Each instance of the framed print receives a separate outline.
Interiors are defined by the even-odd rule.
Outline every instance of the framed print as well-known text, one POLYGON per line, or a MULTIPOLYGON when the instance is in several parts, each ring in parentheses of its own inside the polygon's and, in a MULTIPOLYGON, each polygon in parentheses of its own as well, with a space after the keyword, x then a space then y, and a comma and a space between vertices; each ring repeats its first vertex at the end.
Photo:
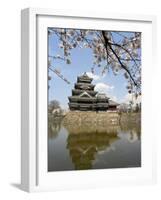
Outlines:
POLYGON ((125 184, 143 184, 154 183, 156 178, 155 163, 155 134, 153 130, 154 118, 151 113, 153 108, 152 83, 152 74, 151 67, 155 68, 155 16, 144 16, 122 15, 106 13, 87 13, 75 11, 54 11, 46 9, 31 9, 22 10, 22 39, 22 58, 21 62, 22 68, 21 78, 22 82, 21 94, 22 98, 21 103, 22 117, 21 130, 22 134, 21 149, 21 181, 22 189, 29 191, 48 191, 64 189, 105 187, 113 185, 125 184))

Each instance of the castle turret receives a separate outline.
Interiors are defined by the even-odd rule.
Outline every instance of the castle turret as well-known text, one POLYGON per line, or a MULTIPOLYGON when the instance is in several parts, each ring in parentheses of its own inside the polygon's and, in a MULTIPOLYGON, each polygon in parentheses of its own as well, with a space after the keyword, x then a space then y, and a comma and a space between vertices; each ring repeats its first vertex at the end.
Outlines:
POLYGON ((95 85, 91 84, 93 79, 89 77, 85 72, 82 76, 78 76, 77 79, 77 83, 75 83, 74 88, 72 91, 72 96, 68 97, 69 99, 69 106, 70 110, 74 110, 91 111, 106 111, 110 107, 109 102, 109 98, 105 96, 107 95, 101 94, 100 94, 96 91, 94 91, 95 85))

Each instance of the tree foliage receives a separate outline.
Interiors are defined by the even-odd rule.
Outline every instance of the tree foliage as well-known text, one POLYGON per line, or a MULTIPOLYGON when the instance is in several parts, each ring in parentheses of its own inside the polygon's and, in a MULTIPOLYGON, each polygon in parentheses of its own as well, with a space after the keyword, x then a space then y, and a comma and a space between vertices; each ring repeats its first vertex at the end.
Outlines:
POLYGON ((93 53, 93 65, 90 72, 95 73, 95 68, 99 66, 102 70, 102 74, 108 73, 110 69, 112 70, 115 75, 122 73, 127 81, 127 89, 129 93, 134 93, 136 96, 141 95, 141 33, 137 32, 121 32, 115 31, 93 30, 88 30, 66 29, 61 29, 49 28, 48 31, 49 35, 55 34, 59 41, 59 48, 62 49, 62 55, 49 55, 49 67, 50 65, 50 59, 60 59, 69 64, 72 62, 71 50, 74 48, 90 48, 93 53))

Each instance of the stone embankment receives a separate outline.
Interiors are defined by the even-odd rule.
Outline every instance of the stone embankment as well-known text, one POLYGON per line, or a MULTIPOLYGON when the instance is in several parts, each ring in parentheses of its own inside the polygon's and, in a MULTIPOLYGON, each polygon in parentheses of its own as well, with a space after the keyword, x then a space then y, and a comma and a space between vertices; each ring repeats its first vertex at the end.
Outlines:
POLYGON ((129 122, 127 123, 136 124, 141 124, 141 113, 120 113, 120 124, 123 124, 129 122))
POLYGON ((92 124, 102 125, 103 126, 108 124, 113 125, 118 125, 120 120, 120 116, 118 112, 96 112, 90 111, 86 112, 80 111, 71 111, 67 113, 63 120, 63 123, 66 124, 70 125, 71 124, 91 124, 92 121, 92 124))

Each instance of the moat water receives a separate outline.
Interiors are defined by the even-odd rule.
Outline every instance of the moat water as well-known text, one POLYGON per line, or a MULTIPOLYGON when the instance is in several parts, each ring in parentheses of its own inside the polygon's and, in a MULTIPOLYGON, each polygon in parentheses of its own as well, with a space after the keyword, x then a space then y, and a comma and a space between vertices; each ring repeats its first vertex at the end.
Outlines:
POLYGON ((121 168, 137 167, 141 167, 141 134, 140 125, 132 123, 124 123, 121 125, 109 125, 105 126, 97 125, 96 126, 91 123, 83 124, 72 124, 64 126, 61 120, 54 120, 50 119, 48 126, 48 171, 62 171, 71 170, 94 169, 121 168))

